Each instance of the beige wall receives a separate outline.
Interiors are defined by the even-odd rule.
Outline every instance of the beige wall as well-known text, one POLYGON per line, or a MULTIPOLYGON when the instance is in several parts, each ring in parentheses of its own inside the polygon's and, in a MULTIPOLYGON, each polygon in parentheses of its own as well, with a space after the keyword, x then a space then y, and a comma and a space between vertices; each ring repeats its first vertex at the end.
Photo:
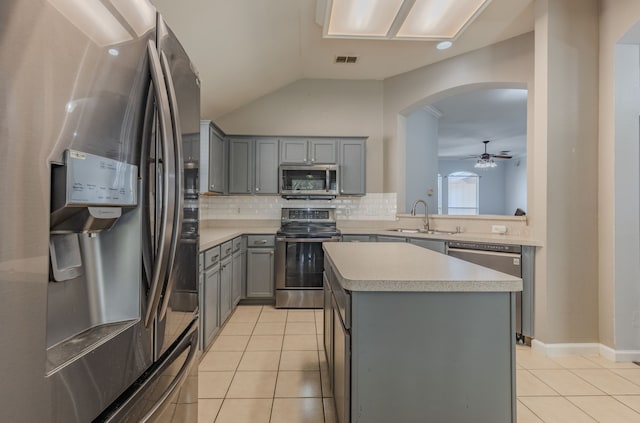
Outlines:
POLYGON ((382 81, 312 80, 300 80, 259 99, 216 120, 216 124, 227 134, 270 135, 367 136, 367 192, 382 192, 383 187, 382 156, 382 112, 383 96, 382 81))
POLYGON ((536 339, 546 343, 585 343, 598 342, 598 275, 597 196, 597 187, 598 109, 598 13, 597 0, 536 0, 536 50, 535 113, 536 175, 543 174, 546 166, 546 186, 537 186, 536 215, 546 215, 546 246, 537 266, 538 274, 546 274, 546 278, 536 278, 536 312, 541 316, 536 322, 536 339))
MULTIPOLYGON (((598 227, 599 239, 599 318, 600 341, 613 348, 618 348, 615 331, 616 322, 614 316, 615 311, 616 281, 615 261, 617 252, 616 247, 616 211, 613 205, 621 200, 615 198, 616 186, 615 173, 616 169, 615 150, 615 96, 614 59, 615 45, 632 26, 640 21, 640 3, 636 0, 600 0, 600 55, 599 64, 600 68, 599 105, 599 137, 598 162, 599 171, 598 188, 599 195, 598 204, 599 223, 598 227)), ((636 344, 635 349, 640 349, 636 344)))
POLYGON ((404 186, 405 138, 402 134, 406 123, 402 118, 420 107, 448 96, 477 88, 510 87, 531 88, 533 83, 533 34, 529 33, 468 53, 391 78, 384 81, 384 153, 385 171, 384 190, 398 193, 399 204, 404 204, 404 186))

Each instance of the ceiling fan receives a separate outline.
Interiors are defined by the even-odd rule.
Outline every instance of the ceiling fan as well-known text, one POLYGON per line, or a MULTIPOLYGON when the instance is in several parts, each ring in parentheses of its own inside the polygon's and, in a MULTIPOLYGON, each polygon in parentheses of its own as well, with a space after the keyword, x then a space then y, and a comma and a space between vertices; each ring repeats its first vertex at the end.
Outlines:
POLYGON ((497 167, 497 163, 493 160, 494 158, 505 159, 510 159, 513 157, 508 154, 507 155, 508 151, 501 151, 500 154, 491 154, 487 152, 487 146, 490 141, 488 140, 483 141, 484 145, 484 153, 477 155, 473 155, 469 157, 473 158, 477 158, 474 168, 484 169, 493 168, 497 167))
POLYGON ((490 141, 489 140, 485 140, 481 142, 485 143, 484 144, 484 153, 483 153, 479 155, 470 155, 469 158, 479 158, 480 160, 484 160, 487 161, 493 158, 506 159, 510 159, 514 156, 508 154, 509 152, 508 150, 504 150, 499 153, 501 154, 491 154, 487 152, 487 146, 490 141))

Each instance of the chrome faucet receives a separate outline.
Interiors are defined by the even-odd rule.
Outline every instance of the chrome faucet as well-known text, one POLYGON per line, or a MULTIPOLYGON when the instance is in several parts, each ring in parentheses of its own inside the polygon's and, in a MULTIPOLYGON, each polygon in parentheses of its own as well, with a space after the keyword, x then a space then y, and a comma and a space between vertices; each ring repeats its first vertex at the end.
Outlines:
POLYGON ((424 229, 429 232, 429 222, 428 209, 428 205, 426 201, 421 199, 419 199, 414 202, 412 207, 411 210, 411 215, 414 216, 416 215, 416 208, 417 204, 421 203, 424 204, 425 208, 424 223, 424 229))

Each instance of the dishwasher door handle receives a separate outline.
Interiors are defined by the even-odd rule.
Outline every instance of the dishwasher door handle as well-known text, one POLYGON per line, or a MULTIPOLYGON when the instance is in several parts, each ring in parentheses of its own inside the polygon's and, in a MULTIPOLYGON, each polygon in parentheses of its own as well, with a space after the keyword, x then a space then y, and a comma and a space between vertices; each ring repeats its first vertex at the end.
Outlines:
POLYGON ((490 256, 505 257, 518 258, 522 255, 519 253, 511 253, 491 251, 478 250, 454 248, 449 247, 448 252, 449 250, 449 255, 456 257, 455 253, 470 254, 483 255, 490 256))

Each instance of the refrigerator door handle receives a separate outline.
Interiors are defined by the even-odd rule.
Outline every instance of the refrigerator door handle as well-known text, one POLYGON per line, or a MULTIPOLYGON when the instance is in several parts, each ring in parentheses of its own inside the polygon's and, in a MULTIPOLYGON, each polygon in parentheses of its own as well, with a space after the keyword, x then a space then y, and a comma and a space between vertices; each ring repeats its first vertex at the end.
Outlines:
POLYGON ((167 269, 168 280, 164 291, 163 302, 159 316, 161 320, 165 317, 173 287, 174 279, 172 273, 177 249, 182 227, 183 215, 183 190, 182 177, 183 173, 182 152, 182 140, 181 127, 175 89, 169 64, 165 53, 161 51, 160 57, 162 68, 165 78, 169 102, 169 108, 172 119, 174 156, 176 170, 175 175, 175 186, 173 203, 174 209, 174 215, 169 258, 167 269))
MULTIPOLYGON (((153 421, 155 415, 162 407, 170 396, 174 393, 176 389, 182 386, 185 379, 189 375, 189 370, 196 358, 196 353, 198 349, 198 325, 196 322, 191 329, 188 346, 189 350, 188 356, 175 377, 164 392, 157 401, 140 421, 142 423, 153 421)), ((178 352, 182 352, 182 349, 178 349, 178 352)))
POLYGON ((174 142, 173 137, 167 91, 161 68, 159 57, 154 43, 150 40, 147 46, 150 59, 150 70, 157 102, 159 129, 161 137, 161 147, 163 160, 162 191, 162 203, 160 231, 158 239, 158 249, 151 279, 151 287, 144 321, 146 328, 150 326, 157 311, 162 291, 160 284, 166 279, 170 249, 166 246, 170 242, 171 232, 169 221, 173 222, 173 215, 174 209, 168 206, 171 198, 172 182, 175 176, 174 164, 172 160, 167 160, 171 146, 174 142))

